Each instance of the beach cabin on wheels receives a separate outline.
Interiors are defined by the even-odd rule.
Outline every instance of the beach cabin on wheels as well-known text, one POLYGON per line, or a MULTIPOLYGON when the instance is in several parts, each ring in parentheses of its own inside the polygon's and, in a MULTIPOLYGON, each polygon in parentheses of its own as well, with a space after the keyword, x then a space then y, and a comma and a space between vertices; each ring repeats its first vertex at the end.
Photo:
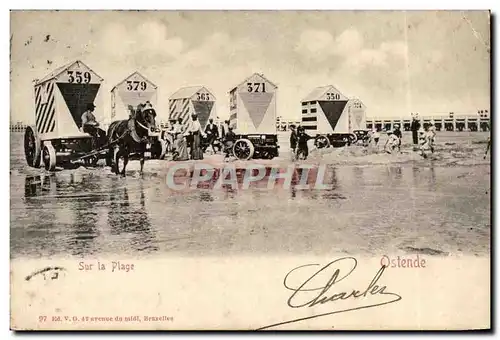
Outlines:
POLYGON ((180 89, 171 95, 169 99, 169 120, 174 119, 177 121, 180 117, 182 119, 182 123, 186 128, 191 122, 191 114, 196 113, 202 129, 204 129, 208 122, 209 118, 216 119, 216 107, 215 103, 216 99, 214 95, 204 86, 193 86, 191 87, 185 87, 180 89))
POLYGON ((278 149, 276 121, 277 116, 276 103, 277 86, 262 74, 255 73, 229 91, 230 101, 230 124, 238 138, 234 145, 233 152, 236 157, 240 159, 260 158, 271 159, 278 156, 278 149))
POLYGON ((301 124, 309 135, 315 136, 315 143, 318 148, 333 146, 342 146, 348 144, 355 143, 358 139, 363 137, 367 133, 366 126, 366 107, 358 98, 348 98, 333 85, 329 85, 316 88, 307 96, 301 101, 301 124))
POLYGON ((91 135, 81 132, 81 117, 89 103, 94 103, 96 107, 94 113, 98 121, 102 121, 104 117, 100 89, 103 79, 90 68, 81 61, 77 60, 55 70, 42 79, 35 82, 34 89, 34 110, 35 124, 26 128, 24 139, 25 156, 28 164, 33 167, 38 167, 43 163, 47 170, 54 170, 56 166, 66 164, 75 158, 92 150, 92 140, 91 135))
MULTIPOLYGON (((135 112, 140 104, 150 103, 155 111, 159 114, 156 110, 157 100, 157 95, 158 87, 140 73, 136 71, 115 86, 111 91, 111 121, 122 120, 129 119, 130 114, 129 105, 135 112)), ((152 159, 163 159, 167 151, 167 146, 165 142, 161 137, 161 131, 148 131, 149 141, 146 149, 152 159)))
POLYGON ((140 103, 144 104, 148 100, 156 110, 157 98, 157 93, 158 87, 144 76, 138 72, 134 72, 111 89, 111 121, 128 119, 130 111, 129 112, 128 105, 132 106, 135 111, 140 103))

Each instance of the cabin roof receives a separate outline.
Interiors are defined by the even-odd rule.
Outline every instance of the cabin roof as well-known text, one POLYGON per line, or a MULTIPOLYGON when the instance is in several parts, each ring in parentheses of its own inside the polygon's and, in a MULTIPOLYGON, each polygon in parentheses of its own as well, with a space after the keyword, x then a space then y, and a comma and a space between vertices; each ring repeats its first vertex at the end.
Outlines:
POLYGON ((138 75, 146 81, 150 83, 155 89, 157 89, 157 85, 156 85, 147 78, 137 71, 135 71, 113 87, 111 91, 112 91, 116 88, 124 83, 133 76, 136 75, 138 75))
POLYGON ((183 87, 178 90, 172 94, 169 98, 171 100, 179 99, 190 98, 195 94, 202 89, 206 90, 208 92, 214 97, 211 91, 209 91, 205 86, 197 85, 199 86, 195 86, 183 87))
POLYGON ((232 91, 243 84, 247 82, 249 78, 254 77, 252 76, 257 75, 261 77, 267 81, 269 83, 276 88, 278 88, 278 86, 274 83, 272 82, 261 73, 258 73, 256 72, 254 73, 232 88, 231 88, 230 92, 232 91))
POLYGON ((82 64, 96 74, 102 82, 103 78, 97 75, 93 70, 80 60, 76 60, 58 68, 57 68, 46 76, 36 82, 35 85, 38 85, 43 83, 56 77, 72 66, 76 63, 80 63, 82 64))
POLYGON ((338 92, 342 94, 342 92, 337 89, 334 85, 325 85, 327 86, 323 86, 317 87, 304 98, 301 102, 317 101, 318 100, 328 91, 332 88, 336 90, 336 92, 338 92))

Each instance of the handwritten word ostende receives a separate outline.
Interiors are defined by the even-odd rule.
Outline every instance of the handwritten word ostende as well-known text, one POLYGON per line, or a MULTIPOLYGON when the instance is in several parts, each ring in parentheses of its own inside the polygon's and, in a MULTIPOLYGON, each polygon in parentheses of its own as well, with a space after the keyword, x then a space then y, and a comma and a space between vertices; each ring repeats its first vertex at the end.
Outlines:
POLYGON ((78 271, 91 271, 95 270, 106 271, 111 269, 111 272, 125 272, 134 271, 134 264, 130 263, 123 263, 119 261, 112 261, 111 264, 97 261, 93 263, 83 262, 79 262, 78 267, 78 271))
POLYGON ((386 267, 382 266, 374 276, 370 283, 365 287, 359 290, 354 289, 343 292, 333 291, 335 285, 344 280, 354 271, 357 266, 357 260, 352 257, 345 257, 330 262, 322 267, 318 264, 308 264, 297 267, 291 270, 285 277, 283 283, 286 289, 293 291, 287 301, 287 305, 292 308, 304 308, 331 303, 335 306, 334 302, 342 300, 367 300, 364 304, 352 308, 336 309, 323 313, 314 315, 285 321, 266 326, 259 329, 266 329, 278 326, 339 313, 375 307, 385 305, 396 302, 402 299, 399 294, 387 291, 387 286, 378 283, 382 276, 386 267), (296 286, 290 286, 289 278, 292 274, 299 275, 304 272, 304 268, 309 268, 312 267, 321 267, 311 275, 309 274, 305 275, 300 284, 296 286), (369 302, 370 296, 380 295, 387 298, 384 302, 369 302), (319 274, 326 274, 328 280, 318 286, 317 281, 319 274), (338 267, 341 264, 351 266, 350 270, 343 274, 338 267), (316 285, 311 284, 316 277, 316 285))

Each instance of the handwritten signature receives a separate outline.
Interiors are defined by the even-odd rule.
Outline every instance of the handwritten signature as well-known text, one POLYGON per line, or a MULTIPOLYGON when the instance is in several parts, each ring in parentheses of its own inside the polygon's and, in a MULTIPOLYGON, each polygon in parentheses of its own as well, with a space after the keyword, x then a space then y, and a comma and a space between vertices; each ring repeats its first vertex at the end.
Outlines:
POLYGON ((355 290, 344 292, 330 292, 333 286, 345 279, 354 271, 357 266, 357 260, 352 257, 344 257, 333 261, 320 268, 313 275, 308 277, 298 286, 292 287, 289 282, 292 274, 296 275, 300 272, 304 273, 303 269, 309 267, 317 267, 321 265, 317 264, 309 264, 300 266, 293 269, 285 276, 283 283, 285 288, 293 292, 287 301, 287 305, 292 308, 302 308, 325 304, 341 300, 366 299, 366 303, 355 307, 336 310, 314 315, 280 322, 259 328, 258 330, 263 330, 278 326, 321 317, 357 310, 376 307, 396 302, 403 298, 398 294, 386 291, 387 287, 377 284, 387 266, 381 267, 364 290, 355 290), (333 274, 327 275, 328 281, 317 286, 312 284, 318 280, 320 274, 327 274, 333 270, 333 274), (374 303, 368 301, 373 295, 382 295, 387 297, 386 301, 374 303), (341 274, 340 266, 351 267, 347 273, 341 274), (304 300, 304 296, 307 296, 306 302, 298 300, 304 300), (311 299, 311 295, 315 296, 311 299))

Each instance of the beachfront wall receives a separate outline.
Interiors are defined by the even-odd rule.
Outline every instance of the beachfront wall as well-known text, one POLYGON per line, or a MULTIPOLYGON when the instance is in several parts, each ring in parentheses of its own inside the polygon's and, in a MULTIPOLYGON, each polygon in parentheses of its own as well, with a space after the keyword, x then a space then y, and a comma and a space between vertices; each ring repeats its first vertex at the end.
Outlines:
MULTIPOLYGON (((134 72, 114 87, 111 91, 111 121, 128 119, 130 112, 128 108, 129 104, 136 111, 138 104, 143 104, 148 100, 156 110, 157 94, 158 87, 138 72, 134 72)), ((160 111, 156 113, 160 116, 160 111)))
MULTIPOLYGON (((422 126, 431 122, 434 122, 437 131, 490 131, 490 119, 488 111, 474 114, 452 114, 444 115, 420 116, 417 118, 422 126)), ((409 117, 368 117, 366 120, 366 128, 371 129, 376 126, 380 131, 385 130, 392 130, 397 123, 405 131, 410 131, 411 122, 413 118, 409 117)))
POLYGON ((192 113, 196 113, 202 129, 204 129, 207 123, 210 118, 216 118, 216 107, 215 103, 216 99, 214 95, 204 86, 194 86, 190 87, 184 87, 175 92, 169 99, 169 119, 177 120, 182 119, 182 124, 185 128, 192 122, 191 115, 192 113))
POLYGON ((315 88, 308 96, 301 101, 301 125, 309 132, 313 134, 344 133, 351 133, 352 131, 365 129, 366 123, 366 107, 358 98, 349 98, 342 94, 333 84, 315 88))
POLYGON ((230 125, 236 133, 241 134, 261 133, 264 134, 276 134, 276 121, 277 117, 276 102, 277 86, 266 78, 261 74, 254 73, 253 75, 247 78, 241 83, 229 92, 230 98, 230 125))

